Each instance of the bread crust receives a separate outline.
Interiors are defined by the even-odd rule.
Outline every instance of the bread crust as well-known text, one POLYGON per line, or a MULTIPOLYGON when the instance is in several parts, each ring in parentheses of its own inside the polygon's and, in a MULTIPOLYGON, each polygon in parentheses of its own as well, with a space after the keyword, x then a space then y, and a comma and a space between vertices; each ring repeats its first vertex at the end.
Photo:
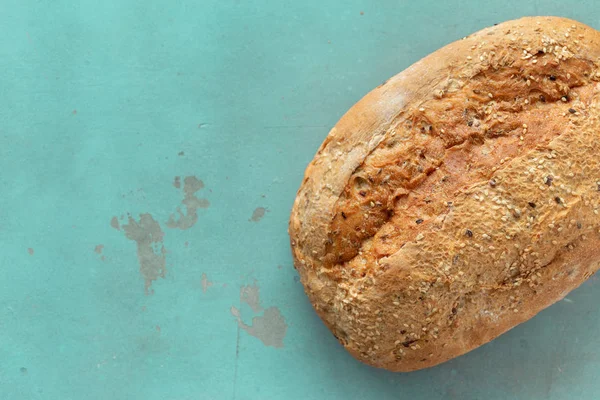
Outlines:
POLYGON ((527 17, 488 28, 438 50, 376 88, 351 108, 331 131, 308 166, 292 210, 289 227, 294 262, 308 297, 321 318, 351 355, 368 364, 394 371, 412 371, 435 365, 465 353, 497 337, 557 301, 579 285, 600 267, 600 72, 600 33, 578 22, 558 17, 527 17))

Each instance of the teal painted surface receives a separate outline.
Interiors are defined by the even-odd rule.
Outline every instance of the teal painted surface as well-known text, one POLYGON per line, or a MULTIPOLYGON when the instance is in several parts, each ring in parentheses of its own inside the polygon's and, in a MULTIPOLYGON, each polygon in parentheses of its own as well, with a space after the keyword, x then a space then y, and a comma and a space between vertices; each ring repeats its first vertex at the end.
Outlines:
POLYGON ((0 259, 0 399, 147 399, 361 399, 594 399, 599 389, 600 288, 595 278, 536 318, 472 353, 432 369, 409 374, 394 374, 361 365, 345 352, 313 313, 292 268, 286 228, 289 211, 306 165, 336 120, 370 89, 441 46, 491 24, 524 15, 549 14, 567 16, 600 28, 596 1, 433 1, 195 1, 3 1, 0 6, 0 259), (154 281, 147 296, 134 242, 122 231, 129 212, 136 221, 145 212, 160 224, 164 237, 149 248, 158 258, 165 247, 166 275, 154 281), (206 186, 191 195, 210 201, 209 208, 197 208, 198 221, 187 230, 169 228, 167 222, 184 198, 183 188, 174 188, 174 177, 196 176, 206 186), (269 346, 239 327, 231 308, 237 308, 242 322, 248 325, 275 306, 287 324, 282 348, 269 346), (252 284, 260 288, 260 308, 240 301, 240 288, 252 284), (257 207, 268 209, 260 221, 250 220, 257 207), (123 216, 120 231, 111 227, 111 218, 123 216))

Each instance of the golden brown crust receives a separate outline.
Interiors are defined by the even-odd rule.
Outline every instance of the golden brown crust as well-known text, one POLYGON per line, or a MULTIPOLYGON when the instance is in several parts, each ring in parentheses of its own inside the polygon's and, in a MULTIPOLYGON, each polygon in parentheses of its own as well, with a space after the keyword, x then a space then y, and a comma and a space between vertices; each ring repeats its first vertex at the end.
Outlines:
POLYGON ((600 33, 575 21, 552 17, 531 17, 500 24, 442 48, 375 89, 349 110, 331 131, 307 169, 289 221, 294 260, 307 293, 319 315, 349 352, 365 363, 396 371, 410 371, 435 365, 484 344, 565 296, 600 267, 600 133, 600 33))

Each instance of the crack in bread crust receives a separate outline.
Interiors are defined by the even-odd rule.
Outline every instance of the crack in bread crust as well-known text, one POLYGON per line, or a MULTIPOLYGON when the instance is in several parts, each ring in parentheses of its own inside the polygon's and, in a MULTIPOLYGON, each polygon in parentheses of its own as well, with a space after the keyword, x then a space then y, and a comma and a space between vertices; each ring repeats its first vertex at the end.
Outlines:
MULTIPOLYGON (((461 90, 418 104, 418 108, 405 113, 380 143, 354 172, 336 204, 329 237, 327 252, 334 263, 347 263, 359 254, 366 239, 379 235, 380 251, 374 256, 379 259, 427 229, 432 229, 430 216, 442 213, 463 184, 474 179, 489 180, 494 172, 493 165, 500 161, 500 155, 508 159, 550 141, 557 133, 547 129, 550 122, 543 117, 547 110, 559 106, 566 110, 571 106, 560 99, 564 96, 579 96, 576 90, 591 83, 590 76, 593 64, 587 60, 570 59, 562 64, 548 63, 544 69, 533 71, 515 61, 499 57, 510 67, 504 67, 499 63, 490 62, 488 69, 480 71, 466 83, 460 81, 461 90), (407 220, 410 216, 422 221, 407 232, 397 232, 398 220, 407 220), (460 163, 459 157, 472 158, 464 170, 444 162, 454 148, 456 154, 451 161, 456 164, 460 163), (445 118, 436 123, 428 115, 441 115, 445 118), (472 156, 483 149, 490 153, 472 156), (439 182, 429 182, 424 189, 426 181, 434 179, 439 182), (549 80, 555 74, 561 78, 549 80)), ((539 62, 547 62, 544 55, 539 62)))

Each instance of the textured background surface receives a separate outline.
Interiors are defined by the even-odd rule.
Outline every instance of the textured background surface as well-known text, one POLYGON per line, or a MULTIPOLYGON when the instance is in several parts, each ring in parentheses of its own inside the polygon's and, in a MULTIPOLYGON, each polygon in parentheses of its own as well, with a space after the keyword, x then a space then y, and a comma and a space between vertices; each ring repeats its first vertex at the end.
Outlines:
POLYGON ((146 0, 66 1, 3 0, 0 4, 0 307, 0 399, 142 399, 146 400, 247 399, 534 399, 594 399, 599 389, 600 351, 600 287, 595 278, 536 318, 472 353, 432 369, 409 374, 394 374, 360 365, 343 350, 314 314, 292 267, 286 231, 289 210, 306 165, 335 121, 370 89, 441 46, 491 24, 525 15, 558 15, 572 17, 600 29, 600 15, 595 1, 375 1, 150 1, 146 0))

